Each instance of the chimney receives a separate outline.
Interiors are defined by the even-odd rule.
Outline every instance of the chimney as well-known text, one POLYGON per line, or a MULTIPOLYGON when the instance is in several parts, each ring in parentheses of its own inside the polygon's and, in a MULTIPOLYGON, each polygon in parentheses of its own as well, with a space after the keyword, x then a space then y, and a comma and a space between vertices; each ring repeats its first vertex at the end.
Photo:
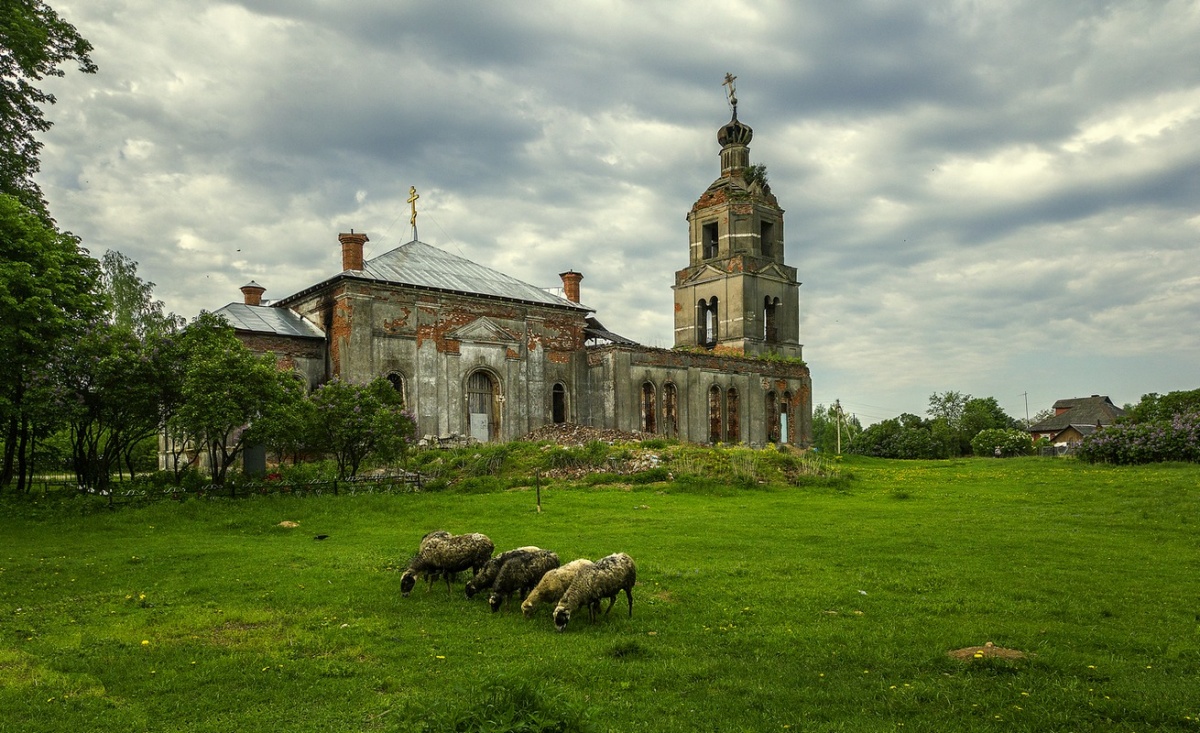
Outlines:
POLYGON ((580 283, 583 278, 582 274, 570 270, 560 274, 566 299, 574 303, 580 303, 580 283))
POLYGON ((342 247, 342 258, 343 270, 363 270, 363 246, 369 239, 366 234, 356 233, 352 229, 350 233, 342 233, 338 234, 342 247))
POLYGON ((265 288, 253 281, 241 287, 240 289, 244 297, 244 304, 254 306, 261 305, 261 301, 265 288))

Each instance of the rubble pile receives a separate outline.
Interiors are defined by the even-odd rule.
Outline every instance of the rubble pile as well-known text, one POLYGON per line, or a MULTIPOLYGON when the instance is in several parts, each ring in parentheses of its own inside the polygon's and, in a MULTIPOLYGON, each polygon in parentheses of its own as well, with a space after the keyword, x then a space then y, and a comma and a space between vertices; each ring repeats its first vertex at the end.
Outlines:
POLYGON ((639 442, 647 438, 656 437, 643 433, 591 427, 568 423, 546 425, 531 432, 520 439, 529 442, 552 442, 565 447, 579 447, 595 441, 611 444, 619 442, 639 442))

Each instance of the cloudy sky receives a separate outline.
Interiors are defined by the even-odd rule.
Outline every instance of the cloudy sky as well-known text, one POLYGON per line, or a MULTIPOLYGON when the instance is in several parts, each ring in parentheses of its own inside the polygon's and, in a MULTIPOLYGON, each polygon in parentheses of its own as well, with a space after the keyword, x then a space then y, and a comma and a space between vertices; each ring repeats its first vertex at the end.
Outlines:
POLYGON ((51 4, 94 44, 99 73, 56 80, 40 181, 60 226, 79 235, 95 255, 114 248, 134 259, 170 310, 190 317, 241 298, 238 288, 253 278, 277 299, 340 271, 339 231, 367 232, 369 258, 410 240, 407 191, 419 189, 419 239, 541 286, 556 286, 566 268, 584 272, 583 299, 609 328, 651 346, 672 346, 672 274, 687 261, 686 211, 720 172, 715 130, 730 117, 721 82, 727 71, 738 76, 739 118, 754 128, 751 162, 764 163, 785 215, 786 261, 800 270, 802 339, 818 404, 839 400, 866 424, 907 412, 925 414, 930 394, 950 390, 995 398, 1016 418, 1049 407, 1056 399, 1107 393, 1119 406, 1148 393, 1200 388, 1200 2, 1035 0, 573 2, 406 2, 402 0, 52 0, 51 4))

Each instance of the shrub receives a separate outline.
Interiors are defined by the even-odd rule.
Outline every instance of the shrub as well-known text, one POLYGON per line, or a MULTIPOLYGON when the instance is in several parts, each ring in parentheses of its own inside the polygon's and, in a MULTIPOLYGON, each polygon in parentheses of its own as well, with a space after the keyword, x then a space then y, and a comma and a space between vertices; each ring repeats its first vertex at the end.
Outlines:
POLYGON ((1171 461, 1200 462, 1200 412, 1175 415, 1172 419, 1137 423, 1119 423, 1105 427, 1084 438, 1078 450, 1078 457, 1093 463, 1101 462, 1126 465, 1171 461))
POLYGON ((993 428, 980 431, 971 441, 972 452, 977 456, 988 457, 1008 457, 1029 455, 1032 450, 1032 442, 1029 434, 1021 430, 993 428))

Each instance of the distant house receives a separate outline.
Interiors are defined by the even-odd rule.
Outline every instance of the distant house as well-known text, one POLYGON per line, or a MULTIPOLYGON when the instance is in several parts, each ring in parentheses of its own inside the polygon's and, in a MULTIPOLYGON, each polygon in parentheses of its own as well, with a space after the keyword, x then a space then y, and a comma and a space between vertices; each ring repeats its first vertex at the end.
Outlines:
POLYGON ((1055 445, 1064 445, 1076 443, 1103 426, 1111 424, 1126 412, 1117 406, 1107 396, 1093 395, 1090 397, 1063 399, 1056 402, 1053 407, 1055 415, 1029 427, 1028 431, 1034 441, 1045 438, 1055 445))

